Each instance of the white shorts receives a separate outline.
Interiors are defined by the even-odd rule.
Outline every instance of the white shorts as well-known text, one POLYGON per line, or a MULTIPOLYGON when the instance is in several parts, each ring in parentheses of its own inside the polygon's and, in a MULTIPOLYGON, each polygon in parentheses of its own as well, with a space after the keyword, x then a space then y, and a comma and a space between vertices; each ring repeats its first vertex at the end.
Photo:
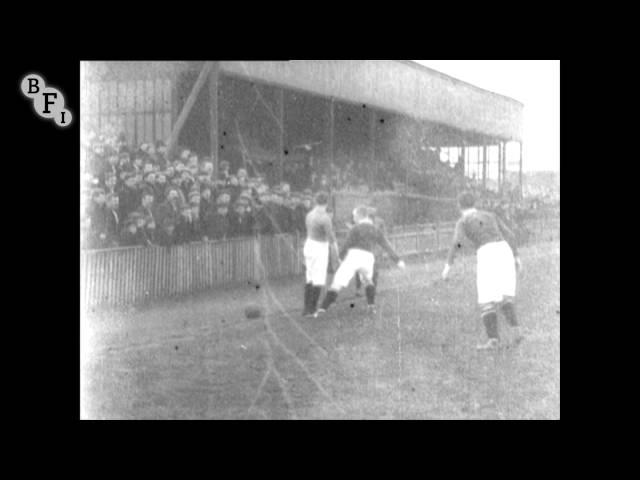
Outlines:
POLYGON ((506 241, 488 243, 479 248, 477 252, 477 283, 478 303, 481 305, 485 304, 502 302, 506 297, 515 297, 516 289, 516 273, 515 262, 512 250, 506 241))
POLYGON ((329 242, 319 242, 311 239, 307 239, 303 249, 304 260, 306 271, 306 282, 311 283, 315 286, 325 286, 327 277, 327 273, 329 258, 329 242))
POLYGON ((375 258, 372 252, 358 249, 350 249, 347 254, 344 260, 340 265, 334 277, 333 283, 331 288, 334 290, 339 290, 348 286, 350 282, 354 277, 356 273, 360 274, 364 284, 371 284, 372 280, 375 258))

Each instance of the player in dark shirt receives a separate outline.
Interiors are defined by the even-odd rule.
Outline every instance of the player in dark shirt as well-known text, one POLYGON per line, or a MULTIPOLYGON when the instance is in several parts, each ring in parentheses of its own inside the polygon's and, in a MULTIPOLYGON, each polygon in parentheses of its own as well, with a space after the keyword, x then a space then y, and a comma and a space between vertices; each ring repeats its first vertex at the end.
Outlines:
POLYGON ((347 286, 355 274, 360 274, 365 285, 368 308, 371 313, 375 312, 375 288, 373 284, 373 274, 375 262, 374 250, 379 244, 397 264, 401 268, 405 268, 405 264, 393 249, 382 232, 374 226, 373 221, 370 216, 370 211, 368 207, 357 207, 354 212, 354 219, 357 223, 349 232, 346 242, 341 248, 339 256, 342 261, 334 277, 332 285, 324 299, 320 309, 316 312, 316 316, 326 311, 337 298, 339 291, 347 286))
POLYGON ((515 330, 515 344, 519 344, 524 339, 519 331, 514 304, 516 289, 516 273, 521 267, 514 235, 504 223, 494 213, 474 208, 475 199, 472 193, 464 192, 458 200, 462 215, 456 224, 453 242, 448 255, 447 262, 441 276, 446 280, 457 251, 461 249, 463 239, 468 238, 475 247, 477 254, 477 283, 478 301, 486 331, 489 338, 488 342, 477 347, 480 349, 495 349, 499 344, 497 317, 498 310, 502 311, 508 322, 515 330))
MULTIPOLYGON (((378 216, 375 208, 370 208, 369 213, 372 219, 375 226, 386 236, 386 230, 384 222, 382 218, 378 216)), ((378 267, 381 260, 380 249, 378 248, 374 251, 375 261, 374 265, 373 282, 374 288, 377 288, 378 275, 379 269, 378 267)), ((356 274, 355 278, 356 296, 361 296, 362 281, 359 274, 356 274)))

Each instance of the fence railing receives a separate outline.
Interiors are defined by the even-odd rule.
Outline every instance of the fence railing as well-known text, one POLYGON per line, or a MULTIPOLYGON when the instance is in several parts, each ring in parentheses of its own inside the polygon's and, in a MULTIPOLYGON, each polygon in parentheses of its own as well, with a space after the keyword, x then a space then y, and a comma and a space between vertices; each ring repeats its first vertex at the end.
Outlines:
MULTIPOLYGON (((298 235, 283 234, 265 237, 240 238, 231 240, 195 243, 168 247, 131 247, 102 250, 81 250, 81 301, 84 307, 114 307, 140 303, 155 299, 168 298, 206 290, 216 287, 239 285, 300 274, 304 272, 302 251, 305 238, 298 235)), ((389 240, 400 256, 428 252, 438 252, 448 248, 452 240, 454 222, 392 228, 389 234, 389 240)), ((556 236, 559 232, 559 220, 543 220, 529 223, 532 240, 545 236, 556 236)))

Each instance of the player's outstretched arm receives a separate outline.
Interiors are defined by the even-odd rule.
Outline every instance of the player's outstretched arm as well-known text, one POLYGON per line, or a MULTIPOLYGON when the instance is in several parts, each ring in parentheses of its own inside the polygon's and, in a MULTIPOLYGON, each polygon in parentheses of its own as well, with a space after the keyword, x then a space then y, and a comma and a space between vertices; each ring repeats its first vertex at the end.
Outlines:
POLYGON ((384 249, 392 260, 401 268, 405 268, 405 264, 400 257, 395 251, 386 237, 380 230, 377 230, 377 241, 380 246, 384 249))

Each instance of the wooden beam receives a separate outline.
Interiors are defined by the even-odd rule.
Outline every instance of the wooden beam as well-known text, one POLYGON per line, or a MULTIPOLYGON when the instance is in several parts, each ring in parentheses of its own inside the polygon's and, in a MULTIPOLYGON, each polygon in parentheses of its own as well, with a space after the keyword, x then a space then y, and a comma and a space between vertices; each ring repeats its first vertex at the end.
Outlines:
POLYGON ((280 129, 278 137, 279 160, 278 169, 278 176, 279 182, 283 182, 285 154, 284 155, 285 145, 284 118, 284 88, 278 88, 277 93, 277 112, 279 121, 280 129))
POLYGON ((376 122, 377 117, 373 108, 369 108, 369 147, 370 165, 368 178, 371 190, 373 189, 373 185, 377 169, 375 162, 375 144, 376 122))
POLYGON ((335 102, 333 96, 330 100, 329 111, 328 140, 328 147, 329 151, 328 153, 329 167, 329 171, 334 162, 334 141, 335 119, 335 102))
POLYGON ((209 75, 209 106, 210 128, 210 148, 211 160, 213 164, 213 179, 218 179, 219 163, 219 149, 218 126, 218 98, 219 76, 219 62, 214 62, 209 75))
POLYGON ((520 156, 519 161, 519 176, 520 196, 522 199, 523 195, 523 144, 521 140, 519 143, 520 156))
POLYGON ((503 181, 506 181, 507 177, 507 166, 506 168, 507 161, 506 142, 503 142, 503 181))
POLYGON ((498 189, 499 193, 501 191, 502 183, 502 145, 499 141, 497 145, 498 149, 498 177, 497 175, 498 181, 498 189))
POLYGON ((487 172, 487 146, 483 144, 482 149, 482 176, 483 188, 486 188, 487 172))
POLYGON ((204 63, 204 65, 176 121, 173 127, 171 134, 167 143, 167 155, 170 159, 175 149, 180 132, 195 102, 200 91, 208 77, 214 63, 209 61, 204 63))
POLYGON ((505 160, 504 142, 500 142, 499 146, 500 160, 500 172, 501 184, 504 185, 505 181, 505 172, 504 168, 505 160))

